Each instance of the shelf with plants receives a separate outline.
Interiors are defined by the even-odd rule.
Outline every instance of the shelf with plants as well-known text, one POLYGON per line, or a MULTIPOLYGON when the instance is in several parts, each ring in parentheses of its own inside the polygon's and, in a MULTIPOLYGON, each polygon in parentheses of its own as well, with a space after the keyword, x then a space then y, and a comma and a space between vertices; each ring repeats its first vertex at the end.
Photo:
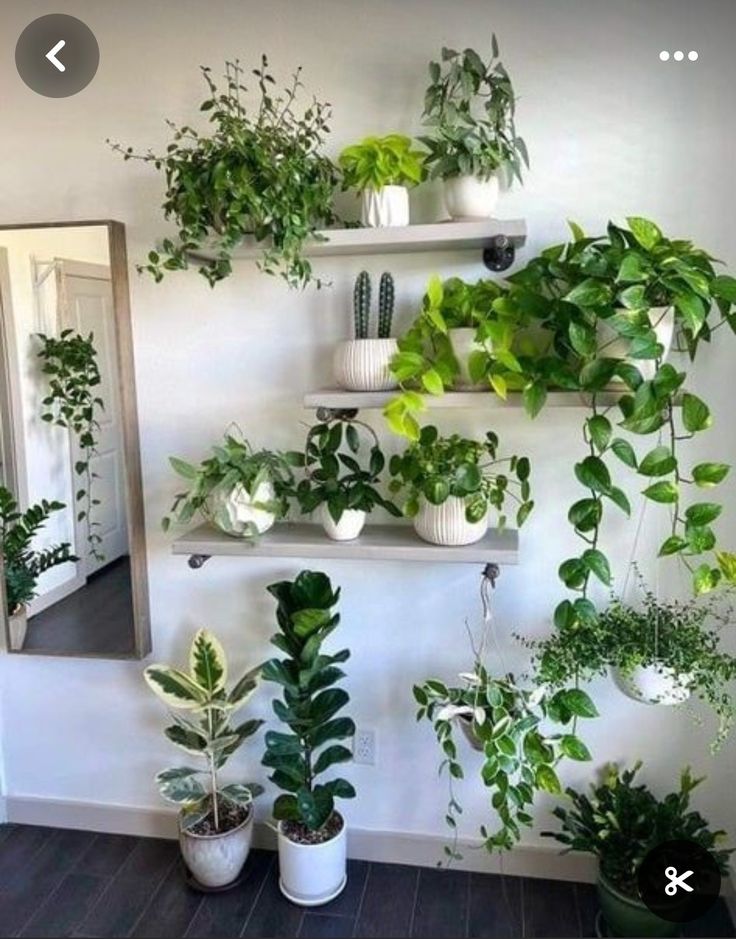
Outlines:
MULTIPOLYGON (((337 388, 327 388, 305 394, 303 401, 305 409, 325 409, 337 411, 352 410, 384 409, 396 396, 396 392, 386 391, 362 392, 345 390, 337 388)), ((525 407, 522 392, 510 392, 504 400, 489 390, 473 391, 452 391, 429 401, 429 409, 463 409, 467 408, 500 409, 520 409, 525 407)), ((582 392, 566 391, 548 393, 546 406, 554 408, 589 408, 591 396, 582 392)), ((610 390, 597 394, 597 401, 600 406, 612 406, 618 403, 624 391, 610 390)))

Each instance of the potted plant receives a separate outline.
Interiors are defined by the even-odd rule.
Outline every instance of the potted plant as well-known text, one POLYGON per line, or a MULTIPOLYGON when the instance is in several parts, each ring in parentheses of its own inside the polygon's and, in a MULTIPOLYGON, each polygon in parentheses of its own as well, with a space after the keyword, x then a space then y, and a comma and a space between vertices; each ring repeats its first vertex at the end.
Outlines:
POLYGON ((304 256, 305 243, 317 236, 317 230, 335 222, 331 199, 338 180, 336 167, 320 152, 329 131, 330 106, 314 98, 300 114, 296 103, 303 86, 299 68, 288 87, 279 94, 265 54, 254 74, 260 99, 252 109, 246 105, 245 71, 238 61, 225 63, 224 90, 213 79, 210 68, 201 68, 209 93, 199 108, 209 116, 210 134, 168 122, 174 137, 164 152, 135 153, 133 148, 107 142, 126 159, 141 159, 165 174, 166 190, 163 211, 178 227, 177 237, 163 239, 161 250, 151 250, 144 268, 159 282, 167 271, 188 269, 190 257, 210 245, 214 258, 200 262, 199 271, 212 286, 230 274, 233 250, 250 234, 261 251, 257 265, 268 274, 280 274, 291 287, 304 287, 314 279, 310 262, 304 256))
POLYGON ((518 503, 516 518, 518 526, 523 525, 533 507, 529 485, 530 464, 526 457, 497 458, 498 436, 489 431, 482 443, 455 435, 441 438, 435 426, 427 426, 422 429, 417 442, 409 445, 402 455, 393 455, 389 465, 392 480, 390 486, 392 492, 406 491, 403 513, 414 520, 415 531, 424 541, 453 547, 479 541, 487 532, 490 508, 495 508, 499 514, 498 527, 502 528, 507 520, 502 510, 508 496, 518 503), (504 464, 508 464, 508 473, 500 472, 504 464))
POLYGON ((356 419, 339 420, 317 423, 308 432, 304 454, 290 454, 292 462, 305 466, 306 477, 296 487, 296 497, 303 513, 311 513, 319 508, 321 522, 328 537, 337 541, 352 540, 360 536, 367 516, 378 505, 393 515, 401 518, 401 511, 389 500, 384 498, 375 487, 380 481, 386 462, 375 433, 370 426, 356 419), (367 469, 360 465, 359 458, 361 430, 372 440, 367 469), (347 445, 347 452, 341 451, 344 441, 347 445))
POLYGON ((345 148, 340 155, 339 163, 343 173, 343 188, 356 188, 362 198, 361 219, 363 226, 374 227, 408 226, 410 219, 408 186, 418 185, 424 178, 423 152, 413 149, 410 137, 398 134, 391 134, 383 137, 369 136, 359 143, 345 148))
POLYGON ((0 485, 0 542, 2 546, 6 609, 8 620, 10 647, 14 652, 23 648, 27 630, 27 606, 36 595, 38 581, 43 573, 61 564, 78 561, 69 543, 63 543, 40 550, 33 549, 32 543, 51 515, 66 508, 62 502, 44 500, 21 513, 12 492, 0 485))
POLYGON ((164 531, 169 529, 172 518, 182 524, 189 522, 198 511, 220 530, 234 537, 254 539, 272 527, 276 520, 285 516, 288 511, 288 498, 292 491, 294 479, 292 470, 285 455, 267 450, 256 451, 242 434, 234 435, 227 432, 222 443, 213 447, 213 455, 196 466, 175 457, 170 458, 171 465, 177 474, 186 480, 189 489, 176 495, 169 514, 163 520, 164 531))
POLYGON ((390 273, 384 272, 380 277, 377 332, 375 337, 371 337, 371 281, 368 272, 364 271, 357 276, 353 293, 354 314, 354 338, 339 344, 335 350, 334 371, 337 384, 343 389, 361 391, 381 391, 395 388, 397 383, 391 372, 390 363, 398 348, 396 340, 390 337, 395 297, 394 281, 390 273))
POLYGON ((264 764, 272 770, 271 781, 284 792, 274 801, 273 814, 278 823, 278 844, 281 893, 301 907, 325 904, 342 892, 346 883, 346 822, 334 806, 336 798, 354 798, 355 790, 347 780, 337 778, 317 783, 317 778, 332 766, 352 759, 352 751, 338 741, 352 738, 356 728, 351 718, 336 716, 349 701, 347 692, 334 686, 344 675, 338 666, 350 657, 347 649, 328 655, 321 650, 324 642, 339 624, 339 614, 332 612, 341 591, 334 590, 326 574, 303 570, 295 580, 272 584, 268 589, 278 602, 277 617, 279 632, 270 640, 286 657, 271 659, 263 667, 263 678, 283 687, 284 700, 273 700, 274 714, 288 727, 288 732, 267 731, 264 764))
POLYGON ((429 149, 426 161, 430 177, 443 179, 446 209, 452 219, 487 219, 493 215, 499 191, 498 171, 507 169, 522 182, 522 163, 528 166, 528 154, 524 141, 517 135, 515 127, 515 94, 511 80, 499 58, 498 44, 494 34, 491 44, 491 56, 487 64, 476 51, 470 48, 461 53, 447 48, 442 49, 441 62, 431 62, 429 66, 430 84, 425 94, 424 123, 429 132, 419 140, 429 149))
POLYGON ((196 884, 206 889, 217 889, 236 884, 250 850, 253 822, 253 799, 263 791, 259 784, 238 782, 222 785, 219 774, 230 758, 261 726, 262 720, 248 720, 234 726, 232 716, 245 705, 257 687, 260 668, 249 671, 227 691, 228 667, 223 647, 211 632, 201 628, 195 635, 190 649, 188 673, 167 665, 152 664, 143 671, 147 684, 168 707, 185 715, 174 714, 174 723, 165 730, 166 737, 187 754, 201 757, 205 761, 202 769, 186 766, 162 770, 155 778, 163 798, 179 807, 179 842, 184 861, 196 884))
POLYGON ((622 772, 614 765, 606 768, 601 784, 592 786, 591 798, 568 787, 566 793, 572 804, 570 808, 556 807, 553 814, 562 822, 561 831, 541 833, 564 844, 567 851, 575 850, 592 854, 598 859, 599 867, 597 886, 601 912, 612 935, 624 937, 659 937, 677 935, 680 924, 664 920, 651 911, 641 900, 637 873, 642 862, 649 852, 664 842, 685 840, 694 843, 709 852, 724 875, 729 873, 728 859, 731 851, 717 847, 725 840, 725 831, 710 831, 707 820, 690 808, 690 794, 703 780, 693 778, 687 768, 681 774, 679 790, 660 800, 644 785, 632 784, 642 762, 637 762, 633 768, 622 772))

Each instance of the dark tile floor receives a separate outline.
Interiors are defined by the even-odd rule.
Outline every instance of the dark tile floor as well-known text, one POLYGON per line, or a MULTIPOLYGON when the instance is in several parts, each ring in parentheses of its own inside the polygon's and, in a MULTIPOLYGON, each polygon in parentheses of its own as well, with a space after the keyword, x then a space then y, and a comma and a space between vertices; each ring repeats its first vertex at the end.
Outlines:
MULTIPOLYGON (((287 902, 279 893, 276 855, 252 850, 241 885, 230 893, 204 896, 189 890, 182 880, 176 842, 28 826, 0 825, 0 936, 38 937, 344 937, 515 937, 594 937, 595 891, 591 885, 485 875, 349 860, 349 883, 341 896, 324 907, 307 912, 287 902)), ((721 901, 704 919, 688 926, 685 936, 736 937, 725 907, 721 901)))

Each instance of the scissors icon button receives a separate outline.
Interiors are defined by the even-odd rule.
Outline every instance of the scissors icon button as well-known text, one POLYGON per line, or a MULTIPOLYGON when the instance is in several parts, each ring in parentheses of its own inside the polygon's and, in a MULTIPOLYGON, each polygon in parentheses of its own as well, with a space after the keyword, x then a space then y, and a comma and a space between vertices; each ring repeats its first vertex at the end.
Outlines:
POLYGON ((694 888, 685 882, 688 877, 692 876, 693 870, 686 871, 679 876, 676 867, 670 866, 665 869, 665 875, 670 882, 665 888, 666 895, 672 897, 676 895, 679 887, 689 893, 693 892, 694 888))

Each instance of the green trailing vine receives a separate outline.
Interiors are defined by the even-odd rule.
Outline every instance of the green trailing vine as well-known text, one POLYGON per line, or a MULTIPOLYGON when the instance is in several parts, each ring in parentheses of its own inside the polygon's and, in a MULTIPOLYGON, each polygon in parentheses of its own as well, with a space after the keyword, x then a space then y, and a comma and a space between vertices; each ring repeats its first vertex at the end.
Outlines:
POLYGON ((100 525, 93 517, 95 509, 101 501, 93 496, 93 487, 97 474, 92 471, 91 462, 97 451, 99 424, 97 416, 104 407, 104 400, 94 392, 101 382, 93 333, 85 338, 71 329, 65 329, 56 337, 39 334, 41 345, 38 355, 42 362, 42 371, 48 382, 48 394, 42 399, 43 411, 41 415, 43 421, 68 430, 75 435, 82 457, 75 462, 74 469, 79 482, 75 492, 76 516, 77 523, 86 522, 89 555, 98 562, 105 561, 101 550, 102 538, 96 530, 100 525))

